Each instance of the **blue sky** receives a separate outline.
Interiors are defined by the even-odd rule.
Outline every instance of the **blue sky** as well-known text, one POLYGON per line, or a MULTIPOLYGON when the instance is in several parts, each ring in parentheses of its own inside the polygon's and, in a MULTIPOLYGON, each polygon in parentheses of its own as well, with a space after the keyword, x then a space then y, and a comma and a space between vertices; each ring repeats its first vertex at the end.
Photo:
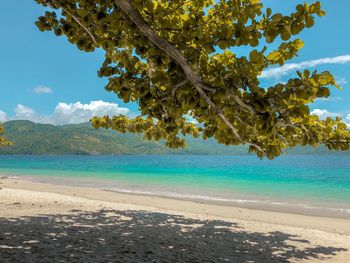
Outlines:
MULTIPOLYGON (((104 86, 107 80, 98 78, 97 71, 104 57, 102 52, 84 53, 80 51, 63 37, 58 38, 50 32, 40 32, 33 23, 45 10, 33 0, 25 1, 13 0, 2 2, 0 12, 0 34, 3 38, 0 42, 0 87, 1 91, 0 108, 0 121, 11 119, 29 119, 40 122, 59 123, 74 123, 87 119, 92 115, 127 113, 133 113, 137 111, 137 105, 126 105, 113 94, 105 91, 104 86)), ((304 31, 299 37, 306 43, 298 58, 292 59, 291 63, 296 63, 296 67, 300 67, 300 63, 306 66, 310 65, 309 69, 330 70, 343 86, 344 90, 339 92, 335 87, 329 100, 317 101, 312 107, 319 114, 332 116, 336 113, 350 120, 350 75, 350 17, 348 13, 350 6, 350 0, 339 0, 335 1, 322 1, 323 7, 327 13, 325 17, 317 19, 316 24, 313 28, 304 31)), ((290 0, 286 1, 262 0, 264 4, 279 12, 288 13, 294 10, 295 5, 304 1, 290 0)), ((264 81, 272 84, 277 81, 284 81, 295 74, 295 70, 290 71, 284 70, 284 75, 273 74, 264 81)))

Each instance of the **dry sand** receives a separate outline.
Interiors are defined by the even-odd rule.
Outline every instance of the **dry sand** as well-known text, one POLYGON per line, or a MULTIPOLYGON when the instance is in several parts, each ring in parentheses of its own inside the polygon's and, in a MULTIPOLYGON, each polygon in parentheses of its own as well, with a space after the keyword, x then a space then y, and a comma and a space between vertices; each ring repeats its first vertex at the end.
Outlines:
POLYGON ((350 262, 350 220, 254 210, 225 206, 211 205, 171 199, 114 193, 97 189, 46 184, 17 179, 0 179, 0 262, 216 262, 350 262))

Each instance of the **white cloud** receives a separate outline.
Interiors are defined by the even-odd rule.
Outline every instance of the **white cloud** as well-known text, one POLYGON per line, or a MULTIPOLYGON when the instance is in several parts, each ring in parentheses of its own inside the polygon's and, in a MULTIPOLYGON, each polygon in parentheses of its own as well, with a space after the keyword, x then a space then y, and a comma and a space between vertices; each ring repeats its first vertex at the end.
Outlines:
POLYGON ((328 117, 334 117, 339 116, 339 114, 331 112, 327 111, 329 110, 323 109, 314 109, 311 113, 312 115, 316 115, 320 117, 320 119, 324 119, 328 117))
POLYGON ((0 110, 0 122, 6 122, 7 120, 7 114, 4 112, 0 110))
POLYGON ((30 118, 36 113, 32 109, 25 106, 21 104, 18 104, 15 109, 15 117, 18 118, 22 118, 27 119, 25 118, 30 118))
POLYGON ((345 117, 345 122, 347 125, 349 129, 350 127, 350 114, 346 114, 348 115, 345 117))
POLYGON ((38 86, 34 88, 33 91, 34 93, 39 94, 48 94, 53 93, 53 91, 50 87, 42 86, 38 86))
POLYGON ((334 101, 338 101, 342 99, 342 97, 329 97, 327 98, 323 97, 321 98, 317 98, 316 101, 328 101, 332 102, 334 101))
POLYGON ((271 68, 264 71, 262 73, 259 77, 265 79, 272 78, 276 78, 276 79, 280 78, 285 75, 286 75, 292 71, 294 71, 325 64, 344 64, 350 62, 350 55, 343 55, 345 56, 340 56, 328 58, 324 58, 315 60, 306 61, 298 63, 288 63, 280 67, 271 68))
MULTIPOLYGON (((106 102, 100 100, 98 101, 92 101, 88 104, 84 104, 80 102, 72 103, 66 103, 62 102, 58 103, 54 110, 53 114, 47 115, 42 115, 38 114, 32 109, 19 103, 15 109, 15 115, 11 118, 7 118, 13 120, 27 120, 32 121, 38 123, 44 123, 58 125, 83 123, 89 121, 92 117, 97 116, 102 116, 107 115, 111 116, 115 115, 124 114, 124 115, 129 113, 129 109, 120 107, 119 108, 118 104, 106 102)), ((1 119, 1 111, 0 113, 0 121, 1 119)), ((3 116, 7 116, 5 112, 3 116)))
POLYGON ((337 84, 342 85, 344 85, 348 83, 346 79, 344 78, 338 78, 340 79, 336 79, 337 84))
POLYGON ((53 114, 53 119, 55 124, 70 124, 86 122, 94 116, 115 115, 124 114, 124 115, 128 113, 130 109, 119 107, 118 104, 110 103, 99 100, 100 101, 92 101, 88 104, 83 104, 79 102, 67 104, 62 102, 57 105, 53 114))
POLYGON ((22 120, 29 120, 38 123, 51 123, 53 124, 49 116, 43 116, 38 114, 32 109, 21 104, 18 104, 15 109, 15 116, 12 118, 9 119, 22 120))
POLYGON ((346 125, 350 128, 350 113, 339 113, 329 112, 328 110, 324 109, 316 109, 312 111, 311 112, 312 115, 316 115, 320 117, 320 119, 326 119, 327 117, 331 117, 333 118, 337 116, 343 117, 342 118, 343 120, 346 125))

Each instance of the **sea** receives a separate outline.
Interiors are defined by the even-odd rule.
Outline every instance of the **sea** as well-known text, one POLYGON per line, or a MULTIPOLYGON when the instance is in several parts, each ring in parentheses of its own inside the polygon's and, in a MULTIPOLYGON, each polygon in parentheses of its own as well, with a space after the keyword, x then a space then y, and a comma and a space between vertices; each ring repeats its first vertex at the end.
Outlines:
POLYGON ((252 209, 275 211, 320 216, 350 218, 350 155, 298 155, 282 156, 272 160, 260 159, 252 155, 238 156, 203 155, 127 155, 93 156, 78 155, 50 156, 10 156, 2 155, 0 159, 0 176, 17 177, 39 182, 87 187, 96 187, 104 190, 139 195, 147 195, 178 199, 189 200, 200 203, 208 203, 252 209))

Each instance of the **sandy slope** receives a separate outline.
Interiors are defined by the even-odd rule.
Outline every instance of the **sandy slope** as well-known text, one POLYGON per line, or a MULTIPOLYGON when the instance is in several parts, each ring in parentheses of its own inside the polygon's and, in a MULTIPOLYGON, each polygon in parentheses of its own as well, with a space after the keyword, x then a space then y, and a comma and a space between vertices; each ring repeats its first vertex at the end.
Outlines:
POLYGON ((0 194, 0 262, 291 262, 350 262, 350 220, 289 214, 196 203, 192 202, 146 196, 127 195, 104 191, 97 189, 50 185, 15 179, 2 179, 0 194))

